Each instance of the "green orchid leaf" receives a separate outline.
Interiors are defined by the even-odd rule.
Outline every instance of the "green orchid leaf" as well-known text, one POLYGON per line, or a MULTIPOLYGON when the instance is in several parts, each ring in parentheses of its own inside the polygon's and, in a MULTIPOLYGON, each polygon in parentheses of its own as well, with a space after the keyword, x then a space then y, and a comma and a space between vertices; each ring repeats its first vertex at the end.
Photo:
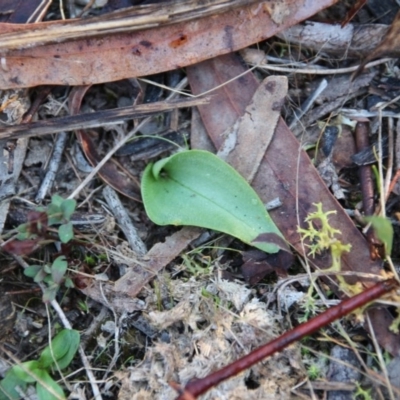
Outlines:
POLYGON ((36 375, 36 371, 39 369, 40 365, 38 361, 34 360, 30 361, 28 361, 23 363, 20 365, 15 365, 13 368, 15 374, 20 380, 25 382, 28 383, 32 383, 36 381, 35 377, 36 375), (27 372, 29 371, 30 373, 27 372))
POLYGON ((363 218, 371 224, 376 234, 378 239, 384 244, 386 255, 390 255, 392 250, 393 239, 394 233, 393 227, 390 221, 386 218, 379 216, 369 216, 363 218))
POLYGON ((190 150, 180 152, 146 167, 142 180, 141 186, 144 205, 149 218, 158 225, 183 225, 196 226, 223 232, 241 240, 268 253, 275 253, 282 249, 288 252, 288 248, 282 235, 268 214, 263 203, 256 193, 242 176, 228 164, 210 152, 199 150, 190 150))
POLYGON ((45 386, 38 382, 37 381, 36 387, 37 393, 39 400, 55 400, 66 399, 65 395, 60 385, 52 379, 48 372, 44 370, 40 370, 38 375, 41 381, 45 386), (53 393, 57 394, 56 397, 53 393))
POLYGON ((15 372, 14 368, 10 368, 7 372, 4 378, 0 382, 0 400, 18 400, 21 398, 20 391, 24 392, 28 384, 23 380, 19 378, 15 372))
POLYGON ((52 352, 49 345, 43 350, 39 359, 39 362, 42 368, 47 368, 55 364, 55 360, 57 362, 58 366, 61 370, 65 368, 69 365, 73 358, 79 346, 80 340, 80 336, 78 331, 69 329, 64 329, 53 338, 51 343, 52 347, 52 352))
POLYGON ((70 364, 76 353, 79 347, 80 341, 80 335, 78 331, 74 330, 66 330, 68 334, 67 338, 64 342, 64 346, 68 347, 67 348, 67 351, 57 362, 60 369, 64 369, 70 364))

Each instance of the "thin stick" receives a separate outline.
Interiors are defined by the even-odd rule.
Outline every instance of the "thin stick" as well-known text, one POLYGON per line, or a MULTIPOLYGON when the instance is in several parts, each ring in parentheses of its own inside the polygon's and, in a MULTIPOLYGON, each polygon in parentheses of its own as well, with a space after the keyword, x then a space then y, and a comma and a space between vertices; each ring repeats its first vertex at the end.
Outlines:
POLYGON ((16 139, 22 137, 26 137, 39 136, 80 129, 86 129, 100 127, 122 123, 125 121, 160 114, 167 111, 171 111, 177 108, 185 108, 209 103, 209 98, 205 97, 192 98, 173 100, 170 94, 169 101, 164 101, 119 108, 75 115, 65 117, 53 118, 48 120, 33 122, 29 124, 22 124, 0 128, 0 139, 16 139))
POLYGON ((61 162, 62 156, 64 152, 69 136, 67 132, 60 132, 57 136, 56 141, 54 142, 52 158, 51 159, 45 177, 42 182, 40 186, 37 194, 35 198, 35 202, 39 202, 43 200, 47 194, 47 193, 52 187, 58 170, 61 162))
MULTIPOLYGON (((360 65, 350 67, 333 69, 313 68, 294 68, 278 66, 267 64, 263 64, 261 65, 257 65, 257 68, 274 71, 291 73, 300 74, 325 75, 334 74, 344 74, 356 71, 360 65)), ((383 64, 394 59, 390 58, 384 58, 382 59, 376 60, 367 64, 363 69, 371 68, 378 65, 383 64)))
POLYGON ((140 237, 138 231, 132 221, 128 213, 119 198, 118 194, 110 187, 106 186, 102 192, 105 199, 113 214, 117 221, 119 226, 125 235, 132 250, 140 256, 147 254, 147 249, 145 244, 140 237))
MULTIPOLYGON (((364 215, 369 216, 373 215, 374 211, 374 197, 373 176, 372 169, 370 165, 361 165, 359 168, 359 173, 362 196, 362 200, 364 215)), ((357 153, 369 147, 369 130, 370 132, 369 122, 363 121, 359 121, 356 126, 354 134, 355 138, 357 153)))
POLYGON ((386 388, 387 388, 389 392, 390 400, 395 400, 396 398, 394 395, 390 382, 387 369, 383 357, 380 346, 379 346, 369 315, 367 314, 366 316, 368 327, 374 348, 380 363, 380 366, 382 370, 384 377, 386 381, 386 388))
MULTIPOLYGON (((380 202, 379 200, 380 208, 380 215, 383 217, 387 216, 386 215, 385 202, 384 183, 383 172, 383 168, 382 157, 380 156, 378 160, 379 184, 379 194, 380 202)), ((379 108, 378 111, 379 118, 378 139, 378 147, 377 147, 379 156, 380 155, 382 155, 382 116, 381 111, 382 113, 382 108, 379 108)))
POLYGON ((103 286, 101 283, 100 286, 101 294, 104 300, 108 307, 112 312, 114 317, 114 354, 111 361, 108 366, 106 371, 103 376, 103 380, 105 380, 107 376, 112 369, 115 365, 117 363, 120 352, 119 341, 120 328, 120 324, 117 322, 122 322, 123 319, 127 317, 125 312, 121 317, 120 321, 118 321, 118 318, 114 308, 109 302, 103 290, 103 286))
POLYGON ((316 100, 320 95, 326 88, 328 85, 328 83, 326 79, 322 79, 317 89, 307 98, 305 102, 301 105, 300 110, 294 112, 294 115, 292 119, 289 124, 289 129, 292 130, 298 122, 307 112, 315 102, 316 100))
POLYGON ((128 135, 115 145, 105 156, 93 169, 88 175, 78 186, 68 197, 68 199, 72 199, 77 196, 82 189, 93 179, 98 172, 113 155, 120 148, 132 138, 139 131, 149 122, 151 121, 152 117, 147 117, 138 124, 135 129, 128 133, 128 135))
POLYGON ((388 196, 392 192, 396 184, 396 183, 400 177, 400 122, 398 121, 397 120, 396 129, 396 152, 395 157, 396 155, 396 172, 390 184, 388 191, 388 196))
POLYGON ((394 157, 394 133, 393 135, 394 125, 393 118, 388 117, 388 153, 387 172, 385 177, 384 188, 385 199, 387 200, 391 192, 390 191, 390 186, 392 178, 393 171, 394 157))

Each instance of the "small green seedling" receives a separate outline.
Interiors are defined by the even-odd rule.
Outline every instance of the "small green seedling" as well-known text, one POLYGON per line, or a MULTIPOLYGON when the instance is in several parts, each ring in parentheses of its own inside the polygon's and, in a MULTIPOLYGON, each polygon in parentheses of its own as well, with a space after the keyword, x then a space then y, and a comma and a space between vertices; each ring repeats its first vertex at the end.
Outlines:
POLYGON ((80 336, 78 332, 74 330, 64 329, 51 341, 51 345, 47 346, 42 352, 38 360, 28 361, 12 367, 0 382, 0 400, 17 400, 23 398, 27 398, 25 394, 28 384, 35 384, 38 398, 40 400, 54 400, 67 399, 60 385, 52 378, 50 374, 55 371, 63 370, 70 364, 79 346, 80 340, 80 336))
POLYGON ((3 250, 16 255, 28 255, 35 251, 43 245, 60 241, 63 243, 68 243, 74 238, 73 225, 70 219, 76 207, 76 201, 71 199, 64 199, 58 195, 54 195, 50 204, 46 207, 39 207, 34 211, 27 212, 27 222, 16 227, 17 235, 2 245, 3 250), (48 229, 55 225, 59 225, 57 232, 57 237, 54 233, 54 228, 48 229))
POLYGON ((32 265, 24 270, 24 274, 29 277, 33 278, 34 281, 38 283, 42 282, 46 284, 47 288, 43 291, 43 302, 49 302, 55 299, 55 297, 62 283, 69 288, 75 287, 72 281, 69 277, 65 277, 68 265, 66 260, 64 256, 58 256, 51 265, 46 264, 44 265, 32 265))
POLYGON ((356 388, 357 389, 355 392, 353 396, 355 396, 353 398, 357 400, 372 400, 373 398, 371 394, 372 389, 363 389, 360 384, 359 382, 355 382, 356 388))
POLYGON ((304 315, 298 318, 298 322, 300 323, 304 323, 308 321, 311 317, 316 315, 318 307, 317 306, 315 296, 312 292, 313 291, 313 287, 311 284, 310 287, 306 296, 304 296, 304 302, 301 303, 302 308, 304 311, 304 315))
POLYGON ((208 262, 206 265, 202 264, 192 256, 188 254, 182 254, 182 261, 186 268, 185 269, 192 275, 197 277, 206 275, 210 274, 211 270, 211 262, 208 262))
POLYGON ((40 234, 44 234, 49 226, 59 225, 58 232, 59 239, 63 243, 68 243, 74 236, 72 223, 70 220, 73 213, 76 207, 76 201, 72 199, 64 199, 58 195, 54 195, 51 202, 47 208, 41 207, 38 210, 31 213, 31 219, 28 223, 22 224, 17 228, 18 234, 17 239, 22 240, 31 239, 36 236, 40 236, 40 234))
POLYGON ((390 256, 392 249, 393 240, 394 232, 392 224, 387 218, 380 216, 368 216, 363 219, 370 223, 374 230, 378 239, 384 244, 385 254, 388 256, 390 256))
POLYGON ((228 164, 210 152, 199 150, 187 150, 175 154, 146 167, 142 180, 141 186, 144 205, 149 218, 158 225, 180 225, 197 226, 222 232, 235 237, 244 242, 268 253, 275 253, 282 249, 288 252, 288 247, 281 233, 268 214, 263 203, 256 193, 242 176, 228 164))
POLYGON ((322 372, 320 366, 316 364, 311 364, 307 369, 307 374, 310 380, 315 380, 317 379, 321 376, 322 372))

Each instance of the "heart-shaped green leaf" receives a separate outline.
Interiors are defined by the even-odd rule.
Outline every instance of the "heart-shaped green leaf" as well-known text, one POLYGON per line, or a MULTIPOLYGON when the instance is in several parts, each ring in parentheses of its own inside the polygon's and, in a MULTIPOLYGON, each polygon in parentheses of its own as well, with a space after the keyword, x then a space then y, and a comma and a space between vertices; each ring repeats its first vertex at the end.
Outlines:
POLYGON ((196 226, 220 231, 233 236, 268 253, 274 253, 282 249, 289 250, 282 235, 268 214, 264 205, 256 193, 242 176, 228 164, 210 152, 199 150, 190 150, 180 152, 146 167, 141 184, 144 205, 149 218, 158 225, 185 225, 196 226))

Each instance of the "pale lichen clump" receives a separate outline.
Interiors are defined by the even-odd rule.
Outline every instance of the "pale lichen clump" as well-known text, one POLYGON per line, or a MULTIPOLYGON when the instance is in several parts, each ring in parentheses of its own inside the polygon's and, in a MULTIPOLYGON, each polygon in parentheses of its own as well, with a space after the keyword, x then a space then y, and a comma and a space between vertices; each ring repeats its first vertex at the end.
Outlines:
MULTIPOLYGON (((157 331, 163 332, 163 336, 156 340, 147 348, 144 358, 122 372, 116 374, 121 381, 120 399, 138 400, 149 399, 171 400, 177 398, 177 393, 167 383, 173 381, 184 385, 189 381, 197 377, 202 377, 236 360, 281 334, 281 318, 270 310, 267 305, 254 296, 254 291, 242 283, 223 280, 196 277, 188 280, 173 279, 168 282, 169 298, 173 299, 175 306, 170 309, 156 310, 157 300, 150 294, 146 302, 150 310, 146 318, 157 331)), ((205 399, 261 399, 282 400, 290 398, 292 389, 303 376, 301 367, 293 366, 295 358, 301 357, 299 349, 296 345, 262 362, 222 383, 201 397, 205 399)), ((160 281, 161 288, 165 282, 160 281)))
MULTIPOLYGON (((336 236, 341 235, 341 231, 332 227, 329 222, 329 216, 336 213, 336 211, 328 211, 324 212, 322 208, 322 203, 314 203, 314 205, 318 210, 309 214, 305 221, 308 225, 308 228, 304 229, 299 227, 298 231, 301 235, 303 241, 308 240, 311 244, 304 244, 311 249, 308 254, 314 257, 324 251, 329 251, 332 259, 332 265, 328 269, 324 269, 324 272, 330 272, 341 273, 341 258, 343 254, 351 251, 351 244, 345 244, 336 236), (318 223, 320 227, 318 230, 314 225, 314 223, 318 223)), ((363 291, 362 283, 350 284, 345 281, 344 277, 337 273, 337 280, 339 281, 340 289, 349 296, 353 296, 363 291)))

